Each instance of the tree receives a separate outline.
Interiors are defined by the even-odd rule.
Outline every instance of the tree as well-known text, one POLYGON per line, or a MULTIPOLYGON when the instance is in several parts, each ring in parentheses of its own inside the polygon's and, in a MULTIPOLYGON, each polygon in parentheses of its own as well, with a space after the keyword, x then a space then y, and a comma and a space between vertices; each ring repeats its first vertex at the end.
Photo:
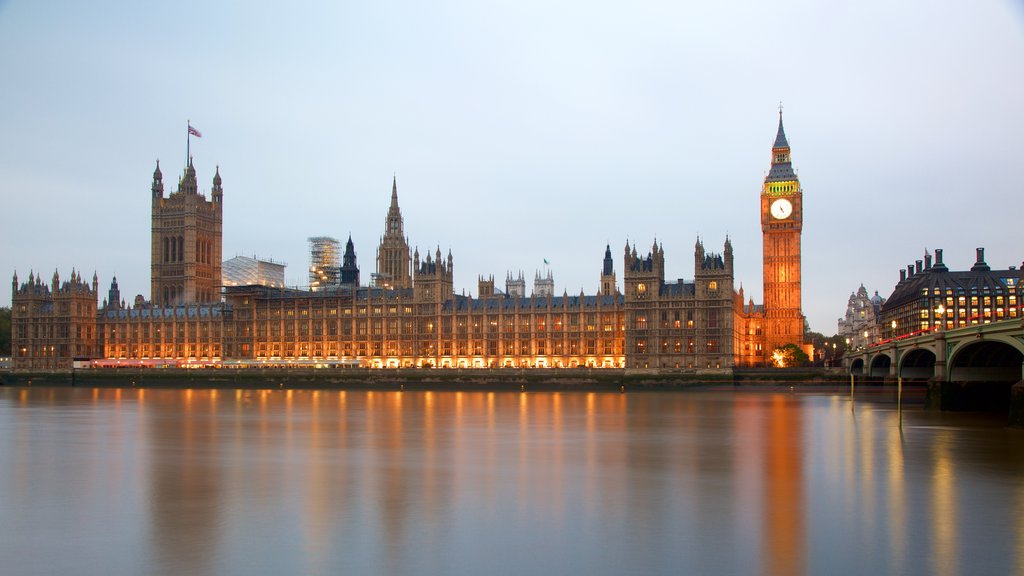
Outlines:
POLYGON ((0 307, 0 356, 11 356, 11 351, 12 330, 11 321, 11 308, 0 307))
POLYGON ((776 367, 790 367, 805 366, 810 363, 810 359, 800 346, 793 343, 789 343, 775 349, 772 354, 772 361, 776 367))

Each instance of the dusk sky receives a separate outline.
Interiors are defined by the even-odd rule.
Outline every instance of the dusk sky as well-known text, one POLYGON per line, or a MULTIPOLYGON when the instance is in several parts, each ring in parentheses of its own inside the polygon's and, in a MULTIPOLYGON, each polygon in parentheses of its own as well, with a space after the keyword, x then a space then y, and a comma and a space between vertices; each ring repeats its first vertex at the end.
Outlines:
POLYGON ((1021 200, 1024 184, 1024 2, 1017 0, 863 2, 632 2, 519 0, 498 2, 93 2, 0 0, 0 196, 3 202, 0 305, 11 305, 11 274, 98 273, 103 295, 115 273, 124 297, 149 296, 150 186, 157 158, 170 192, 186 163, 186 121, 203 133, 190 147, 202 191, 207 195, 218 164, 224 188, 223 258, 252 254, 285 262, 287 284, 307 284, 308 236, 353 237, 364 283, 372 274, 394 175, 411 246, 454 253, 456 291, 476 295, 478 274, 493 275, 502 288, 507 270, 532 276, 549 260, 558 293, 596 293, 605 245, 610 243, 621 288, 623 247, 628 239, 645 255, 655 238, 665 247, 666 280, 693 279, 693 248, 699 234, 709 251, 721 252, 727 234, 735 245, 736 281, 757 302, 762 301, 759 197, 777 127, 779 102, 804 193, 803 308, 813 330, 833 335, 850 293, 862 285, 887 297, 907 264, 940 247, 950 269, 969 269, 980 246, 993 268, 1022 265, 1021 200))

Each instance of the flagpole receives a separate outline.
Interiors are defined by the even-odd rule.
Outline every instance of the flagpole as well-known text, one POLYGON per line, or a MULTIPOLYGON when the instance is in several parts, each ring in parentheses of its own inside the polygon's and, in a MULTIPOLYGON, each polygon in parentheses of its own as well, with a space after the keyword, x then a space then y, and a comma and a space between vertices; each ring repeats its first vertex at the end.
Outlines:
POLYGON ((186 169, 189 163, 190 149, 190 141, 191 131, 189 130, 190 124, 190 118, 187 122, 187 142, 186 165, 186 169))

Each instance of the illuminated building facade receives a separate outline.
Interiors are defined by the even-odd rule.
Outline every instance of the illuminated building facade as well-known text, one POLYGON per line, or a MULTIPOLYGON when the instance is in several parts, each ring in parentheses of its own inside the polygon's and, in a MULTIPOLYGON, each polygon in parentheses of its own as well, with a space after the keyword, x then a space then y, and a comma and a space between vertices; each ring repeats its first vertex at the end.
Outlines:
POLYGON ((91 286, 85 283, 77 272, 73 271, 69 280, 62 282, 56 270, 48 287, 40 277, 30 272, 28 281, 19 285, 16 272, 12 281, 12 364, 15 369, 37 369, 46 370, 70 368, 74 358, 94 358, 99 352, 96 346, 96 325, 98 282, 95 274, 91 286))
POLYGON ((764 335, 764 350, 768 353, 781 346, 788 344, 802 345, 804 341, 804 318, 801 305, 801 284, 802 187, 792 165, 790 146, 784 130, 781 109, 777 134, 772 150, 771 166, 762 186, 761 199, 761 217, 763 237, 764 335))
POLYGON ((699 238, 694 251, 694 281, 666 283, 664 277, 664 248, 656 242, 645 257, 639 255, 635 246, 626 245, 624 259, 624 345, 628 368, 720 368, 733 366, 734 331, 733 252, 731 242, 726 239, 723 254, 708 254, 699 238))
MULTIPOLYGON (((394 179, 371 286, 361 285, 354 244, 349 236, 340 268, 334 256, 321 272, 331 285, 302 290, 284 288, 281 282, 245 281, 249 263, 236 262, 227 268, 233 273, 222 279, 221 245, 222 187, 218 169, 209 202, 199 194, 191 159, 175 193, 165 198, 159 164, 153 176, 152 299, 125 305, 113 281, 110 298, 97 313, 95 286, 85 295, 92 298, 91 317, 76 317, 94 347, 78 348, 65 341, 69 359, 82 349, 90 356, 139 361, 278 363, 335 363, 373 367, 599 367, 659 370, 725 370, 737 366, 764 366, 772 345, 803 342, 803 318, 800 308, 800 271, 801 189, 791 166, 780 115, 771 171, 761 191, 766 304, 745 303, 743 289, 735 290, 732 243, 726 238, 721 254, 708 252, 699 238, 694 248, 694 279, 665 282, 665 249, 655 241, 646 255, 626 243, 620 293, 610 246, 606 246, 595 295, 556 295, 552 270, 536 273, 532 294, 527 295, 524 274, 507 274, 504 294, 495 289, 493 277, 479 277, 477 297, 454 294, 452 251, 410 255, 394 179)), ((28 315, 14 316, 16 328, 43 340, 54 338, 53 330, 31 331, 28 315)), ((54 360, 45 366, 67 368, 54 360)))
POLYGON ((900 272, 900 281, 882 307, 879 317, 883 339, 899 337, 941 329, 951 329, 1020 317, 1022 271, 1017 269, 993 270, 985 261, 984 248, 976 248, 976 263, 967 271, 952 271, 943 263, 943 251, 936 248, 934 265, 931 255, 926 253, 923 262, 919 260, 900 272), (895 332, 891 325, 896 321, 895 332))

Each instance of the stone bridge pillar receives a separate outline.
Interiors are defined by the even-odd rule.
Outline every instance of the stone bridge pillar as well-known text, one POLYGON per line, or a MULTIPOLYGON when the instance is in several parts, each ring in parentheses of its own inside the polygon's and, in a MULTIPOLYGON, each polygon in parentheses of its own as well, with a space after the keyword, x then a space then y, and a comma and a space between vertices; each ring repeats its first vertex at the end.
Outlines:
POLYGON ((942 399, 944 382, 947 380, 947 348, 946 335, 944 331, 939 331, 936 336, 935 364, 932 378, 929 379, 925 402, 925 409, 930 410, 942 410, 942 399))
POLYGON ((899 375, 899 362, 897 346, 894 339, 891 348, 890 365, 889 378, 895 381, 895 380, 899 375))
POLYGON ((936 335, 936 355, 934 371, 934 378, 944 382, 947 378, 947 348, 946 335, 943 330, 936 335))
POLYGON ((1011 397, 1010 408, 1009 425, 1013 427, 1024 427, 1024 362, 1022 362, 1022 379, 1011 387, 1011 397))

